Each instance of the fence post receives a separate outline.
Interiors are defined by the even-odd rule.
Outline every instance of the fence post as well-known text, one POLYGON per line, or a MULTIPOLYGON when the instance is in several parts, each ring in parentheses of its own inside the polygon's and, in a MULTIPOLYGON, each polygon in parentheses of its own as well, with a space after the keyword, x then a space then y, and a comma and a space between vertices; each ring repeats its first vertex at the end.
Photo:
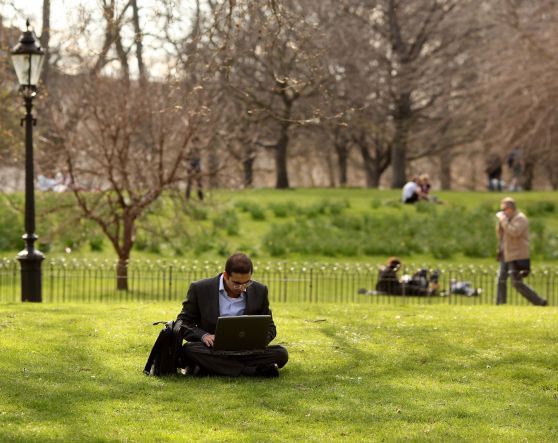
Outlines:
POLYGON ((312 303, 312 298, 313 280, 313 268, 314 267, 310 266, 309 279, 309 303, 312 303))

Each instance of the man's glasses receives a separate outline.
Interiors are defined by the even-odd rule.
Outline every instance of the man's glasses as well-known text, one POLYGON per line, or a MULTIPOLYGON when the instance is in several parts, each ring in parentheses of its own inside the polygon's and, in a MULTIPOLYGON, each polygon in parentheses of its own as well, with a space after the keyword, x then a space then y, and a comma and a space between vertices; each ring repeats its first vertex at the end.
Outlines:
POLYGON ((229 279, 228 281, 231 288, 237 290, 244 290, 251 286, 253 282, 252 280, 242 283, 235 282, 229 279))

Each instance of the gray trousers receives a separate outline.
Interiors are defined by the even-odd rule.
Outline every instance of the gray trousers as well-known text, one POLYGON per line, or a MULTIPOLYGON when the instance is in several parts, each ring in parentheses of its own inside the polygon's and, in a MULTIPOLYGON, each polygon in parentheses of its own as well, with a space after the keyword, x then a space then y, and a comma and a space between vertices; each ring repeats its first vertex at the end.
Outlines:
POLYGON ((507 280, 510 275, 511 277, 512 284, 517 291, 534 305, 545 305, 545 300, 538 295, 532 288, 523 282, 523 278, 520 274, 514 267, 514 263, 501 261, 498 276, 496 305, 498 305, 507 303, 507 280))
POLYGON ((279 345, 268 346, 265 352, 247 355, 220 355, 215 353, 201 342, 188 342, 183 345, 182 352, 183 362, 189 365, 198 365, 210 374, 229 376, 235 377, 242 375, 255 375, 257 367, 266 365, 277 364, 279 368, 283 367, 288 361, 288 353, 286 349, 279 345))

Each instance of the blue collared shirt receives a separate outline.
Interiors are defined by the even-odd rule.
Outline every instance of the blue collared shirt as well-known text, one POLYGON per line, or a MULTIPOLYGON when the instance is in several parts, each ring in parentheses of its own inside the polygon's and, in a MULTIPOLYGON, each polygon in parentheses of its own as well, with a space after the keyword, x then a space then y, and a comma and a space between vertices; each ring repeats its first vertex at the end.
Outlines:
POLYGON ((244 315, 246 307, 246 291, 242 292, 239 297, 235 298, 229 297, 225 289, 223 276, 221 274, 219 284, 219 308, 220 316, 233 316, 244 315))

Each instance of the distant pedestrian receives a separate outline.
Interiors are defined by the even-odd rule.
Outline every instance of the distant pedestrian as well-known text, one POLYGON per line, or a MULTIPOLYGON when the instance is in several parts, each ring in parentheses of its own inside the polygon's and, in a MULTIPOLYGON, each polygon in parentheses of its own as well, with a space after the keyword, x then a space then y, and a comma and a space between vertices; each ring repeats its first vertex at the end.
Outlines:
POLYGON ((488 181, 488 191, 502 191, 502 164, 503 164, 501 156, 496 153, 494 153, 489 156, 486 167, 485 171, 487 175, 488 181))
POLYGON ((511 178, 509 186, 509 190, 513 192, 519 191, 523 190, 522 189, 521 183, 524 170, 524 162, 522 150, 518 147, 515 147, 509 154, 507 158, 507 164, 510 169, 511 173, 511 178))
POLYGON ((197 194, 200 201, 203 201, 204 197, 202 180, 202 176, 201 161, 199 150, 194 147, 187 158, 188 165, 187 170, 187 181, 185 197, 188 201, 191 196, 191 191, 194 184, 197 188, 197 194))
POLYGON ((496 215, 498 220, 497 227, 497 232, 499 243, 498 258, 500 262, 500 269, 498 275, 497 297, 496 304, 505 304, 507 300, 507 279, 511 275, 512 284, 517 291, 534 305, 546 306, 548 301, 542 298, 529 286, 522 281, 530 273, 529 233, 527 217, 517 209, 514 199, 508 197, 501 200, 501 210, 496 215))

